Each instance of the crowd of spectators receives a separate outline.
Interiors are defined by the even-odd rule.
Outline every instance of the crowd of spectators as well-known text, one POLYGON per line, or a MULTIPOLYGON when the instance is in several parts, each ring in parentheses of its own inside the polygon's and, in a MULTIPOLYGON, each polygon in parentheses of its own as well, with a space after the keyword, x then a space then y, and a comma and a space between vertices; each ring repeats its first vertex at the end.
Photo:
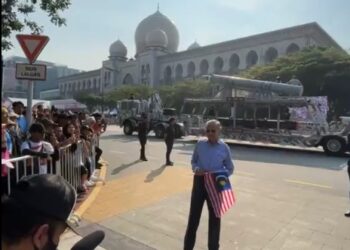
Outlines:
POLYGON ((106 131, 106 124, 99 113, 88 115, 84 112, 75 113, 70 111, 59 111, 53 107, 49 107, 44 105, 39 105, 33 108, 32 117, 32 123, 28 124, 26 117, 26 110, 23 102, 14 102, 10 108, 2 107, 2 160, 18 157, 26 155, 36 156, 37 161, 31 166, 30 161, 26 165, 26 171, 23 170, 23 166, 19 168, 19 172, 15 173, 16 170, 8 168, 7 164, 2 164, 1 183, 1 196, 7 193, 8 171, 14 171, 14 175, 10 173, 10 177, 15 177, 16 173, 22 176, 25 174, 35 174, 56 173, 56 163, 59 159, 63 147, 69 148, 72 153, 76 152, 78 143, 82 146, 82 160, 79 166, 70 166, 80 170, 81 178, 81 182, 77 191, 82 197, 90 187, 94 186, 98 170, 102 166, 98 163, 102 153, 101 149, 93 144, 93 140, 106 131), (91 166, 93 160, 97 170, 93 173, 91 166), (97 156, 92 160, 92 155, 97 156))

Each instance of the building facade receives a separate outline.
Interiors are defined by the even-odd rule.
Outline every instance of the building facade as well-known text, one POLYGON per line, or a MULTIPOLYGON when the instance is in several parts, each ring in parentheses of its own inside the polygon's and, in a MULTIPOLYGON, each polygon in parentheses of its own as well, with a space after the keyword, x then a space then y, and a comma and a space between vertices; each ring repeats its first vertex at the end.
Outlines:
POLYGON ((173 21, 158 11, 142 20, 136 29, 135 34, 136 53, 135 58, 127 59, 127 47, 119 40, 111 44, 109 50, 109 58, 103 62, 100 69, 64 77, 59 79, 59 87, 61 95, 68 97, 74 96, 75 93, 83 91, 97 93, 104 93, 125 84, 144 84, 152 86, 158 86, 162 84, 171 84, 186 79, 194 79, 200 76, 214 73, 221 74, 234 74, 256 65, 262 65, 270 63, 279 57, 296 52, 306 47, 315 46, 333 47, 343 49, 316 23, 310 23, 224 42, 201 47, 196 41, 184 51, 177 52, 180 39, 178 31, 173 21))

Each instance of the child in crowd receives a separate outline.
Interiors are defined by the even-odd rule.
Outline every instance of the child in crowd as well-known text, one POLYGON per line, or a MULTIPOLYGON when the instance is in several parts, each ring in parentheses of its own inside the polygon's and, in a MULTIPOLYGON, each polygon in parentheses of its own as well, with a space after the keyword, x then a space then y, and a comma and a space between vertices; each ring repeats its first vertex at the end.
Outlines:
MULTIPOLYGON (((54 149, 51 143, 44 141, 45 130, 42 124, 38 123, 34 123, 29 127, 29 132, 30 136, 28 140, 24 141, 21 146, 21 151, 23 155, 30 155, 39 157, 39 163, 37 166, 35 161, 34 163, 34 173, 46 174, 48 171, 47 158, 54 153, 54 149)), ((29 171, 31 168, 26 169, 29 171)))

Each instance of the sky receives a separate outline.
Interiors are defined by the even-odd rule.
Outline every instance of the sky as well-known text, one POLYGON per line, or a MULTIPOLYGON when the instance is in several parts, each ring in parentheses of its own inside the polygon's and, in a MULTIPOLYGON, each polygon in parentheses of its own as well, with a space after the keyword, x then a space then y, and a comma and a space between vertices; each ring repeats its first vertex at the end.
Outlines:
MULTIPOLYGON (((100 68, 103 60, 108 58, 110 45, 119 38, 127 46, 129 58, 134 57, 135 53, 134 34, 137 26, 143 19, 156 11, 158 2, 160 11, 175 23, 180 35, 179 51, 184 50, 192 43, 196 41, 202 46, 225 41, 311 22, 317 22, 327 33, 331 35, 338 44, 346 50, 350 50, 350 0, 345 0, 127 0, 71 0, 71 8, 61 13, 67 20, 67 26, 58 27, 51 24, 48 17, 40 9, 30 17, 45 27, 43 34, 49 36, 50 40, 38 59, 53 62, 82 70, 91 70, 100 68)), ((11 40, 14 46, 11 50, 2 53, 6 57, 10 56, 25 56, 22 51, 13 33, 11 40)), ((27 29, 22 34, 30 33, 27 29)))

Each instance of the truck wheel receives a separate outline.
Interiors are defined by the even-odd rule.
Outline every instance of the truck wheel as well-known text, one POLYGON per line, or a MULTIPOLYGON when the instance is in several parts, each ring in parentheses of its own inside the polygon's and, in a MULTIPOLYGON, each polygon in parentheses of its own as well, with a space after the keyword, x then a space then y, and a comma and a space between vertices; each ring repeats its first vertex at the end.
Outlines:
POLYGON ((124 134, 127 135, 132 135, 133 131, 133 127, 131 123, 130 122, 126 122, 124 125, 123 130, 124 134))
POLYGON ((157 138, 164 138, 165 130, 163 126, 157 126, 155 130, 155 134, 157 138))
POLYGON ((346 145, 344 140, 342 138, 335 136, 329 136, 331 137, 326 137, 323 141, 322 145, 324 150, 327 153, 325 154, 337 156, 344 154, 346 145))

